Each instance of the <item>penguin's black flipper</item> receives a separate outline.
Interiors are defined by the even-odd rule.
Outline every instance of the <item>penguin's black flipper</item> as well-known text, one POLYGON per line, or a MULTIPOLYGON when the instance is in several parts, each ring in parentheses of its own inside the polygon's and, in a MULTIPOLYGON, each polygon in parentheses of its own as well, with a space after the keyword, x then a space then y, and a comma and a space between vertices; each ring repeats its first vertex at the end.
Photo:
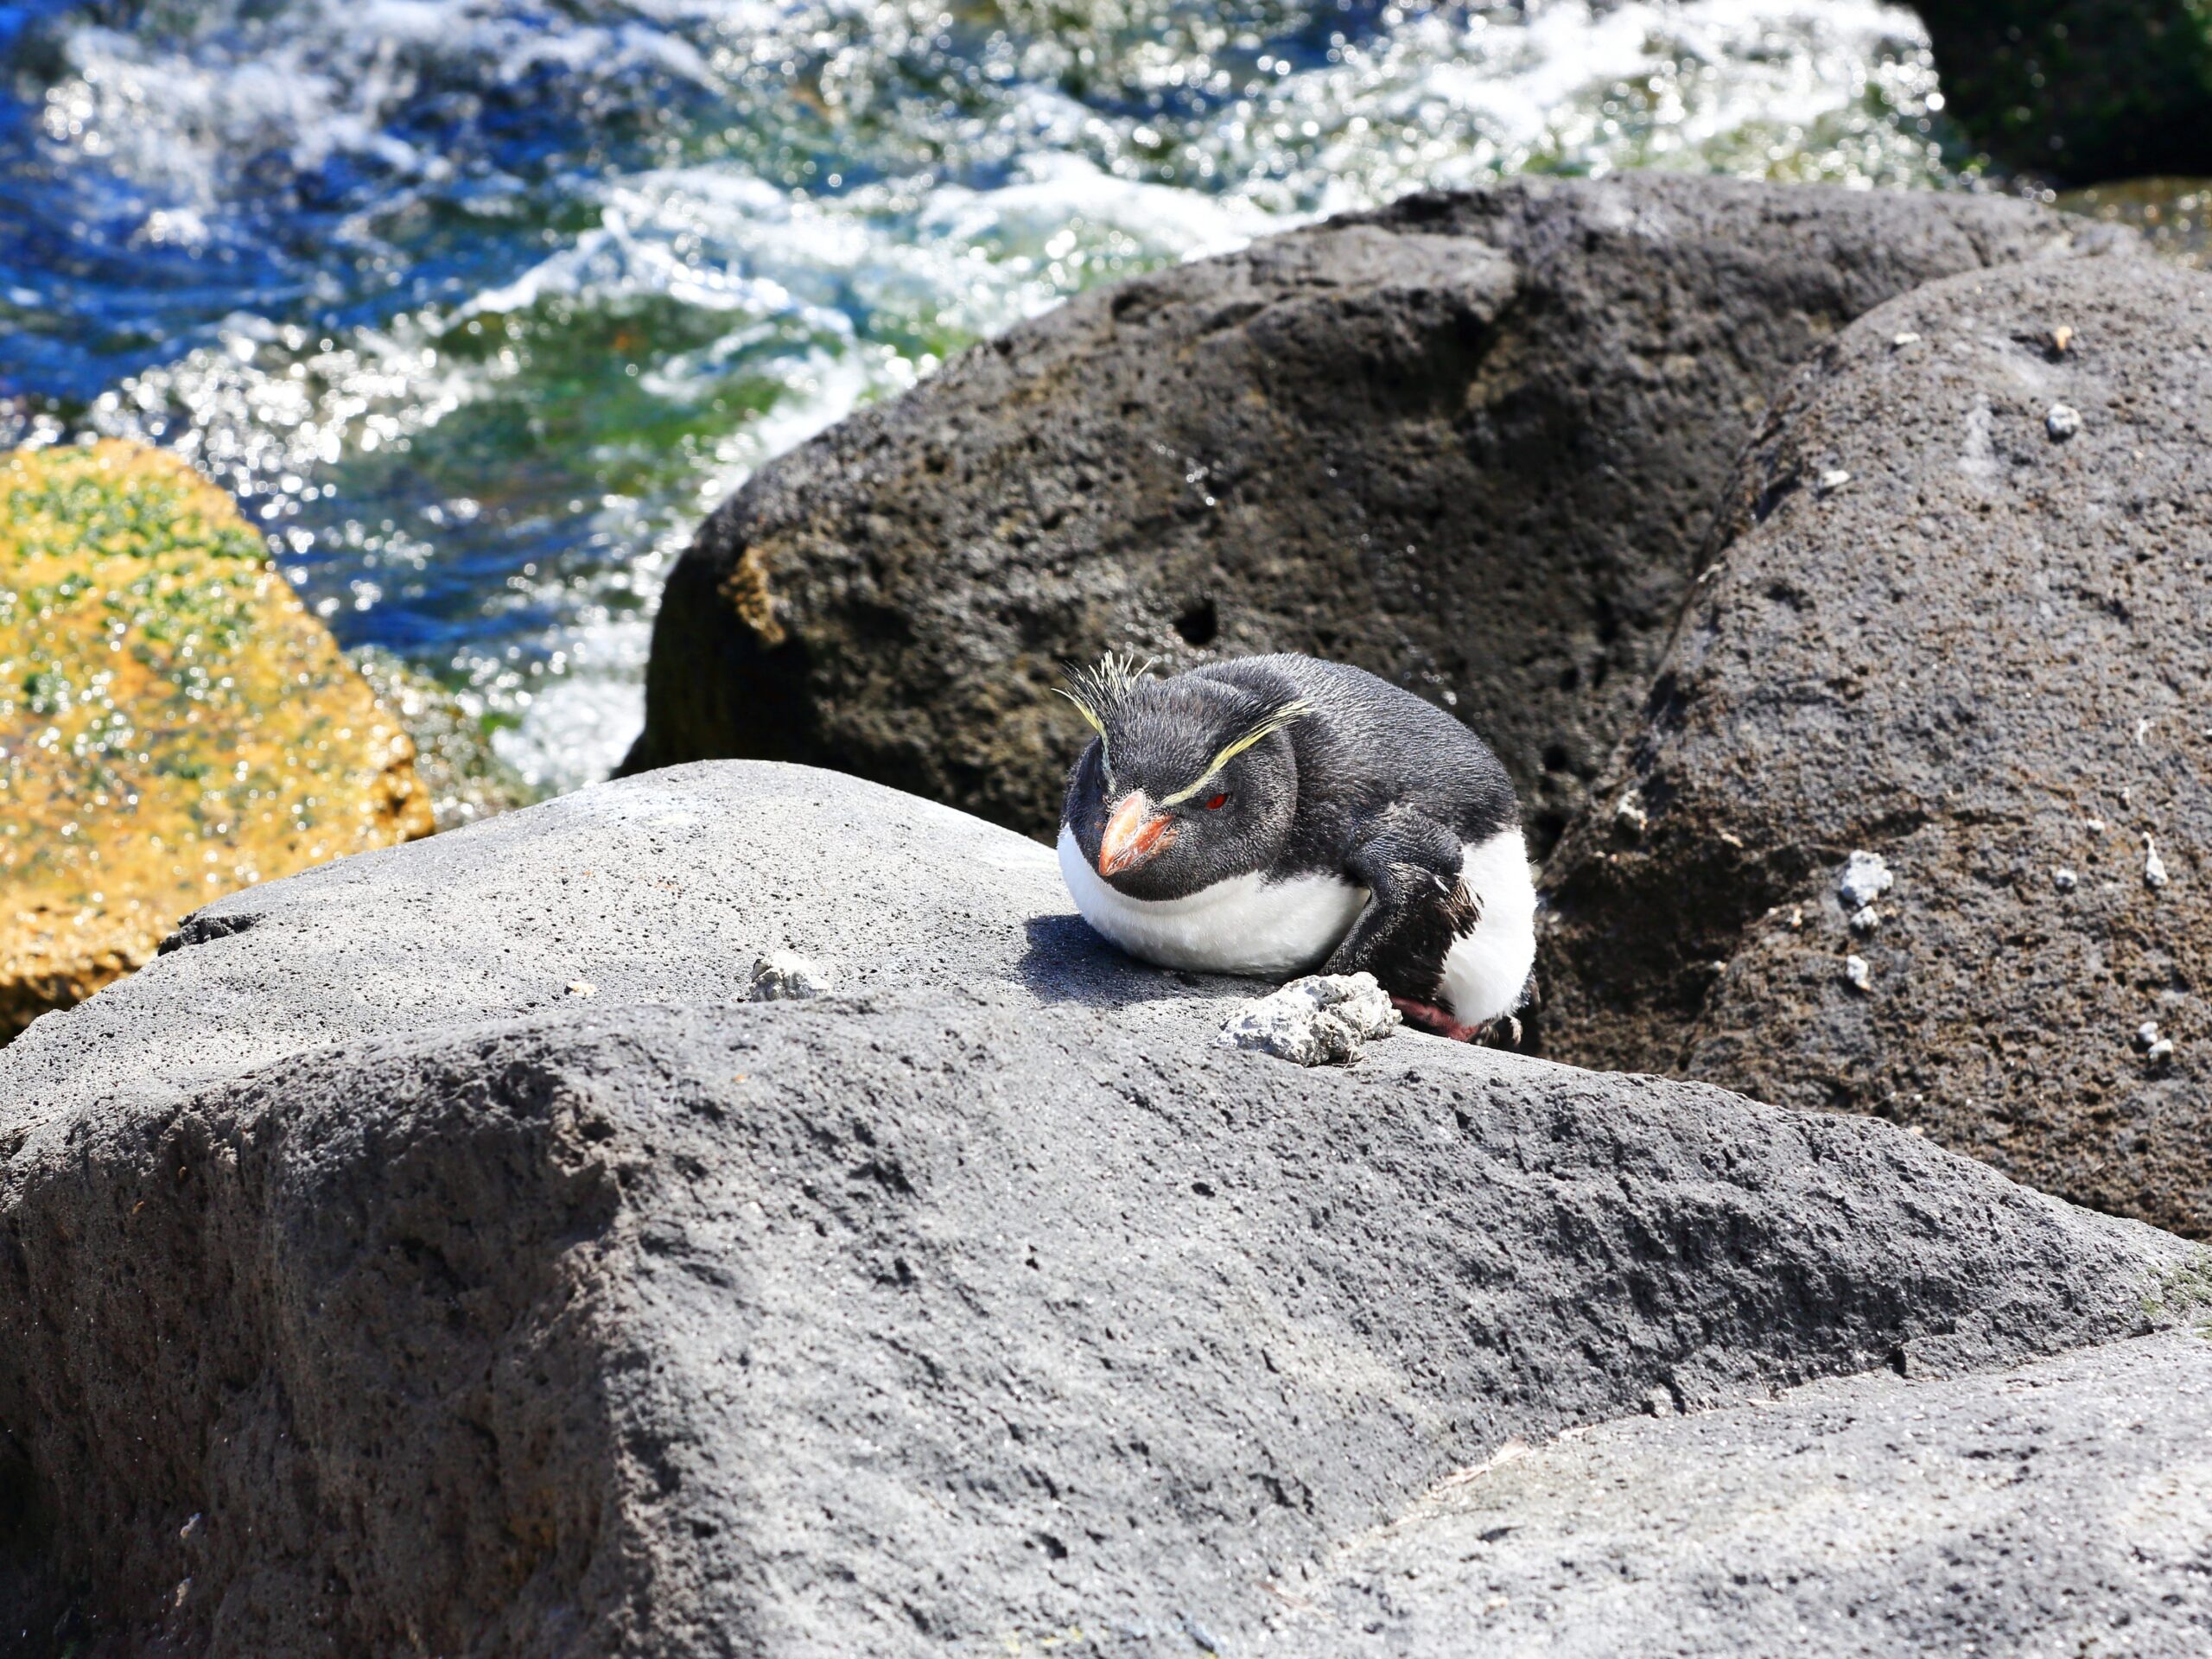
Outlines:
POLYGON ((1481 912, 1461 880, 1462 847, 1459 838, 1447 827, 1411 809, 1401 809, 1376 822, 1346 861, 1346 873, 1370 892, 1370 899, 1324 969, 1330 975, 1369 971, 1407 1012, 1455 1037, 1467 1033, 1439 1004, 1446 957, 1456 941, 1472 932, 1481 912))

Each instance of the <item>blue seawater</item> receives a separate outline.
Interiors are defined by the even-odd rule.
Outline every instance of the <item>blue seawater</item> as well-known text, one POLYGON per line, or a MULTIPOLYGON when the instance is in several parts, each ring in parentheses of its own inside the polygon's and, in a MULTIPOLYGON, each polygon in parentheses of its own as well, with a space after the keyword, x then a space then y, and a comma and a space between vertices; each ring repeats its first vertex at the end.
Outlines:
POLYGON ((0 6, 0 443, 128 435, 176 447, 229 487, 265 529, 285 570, 346 644, 384 644, 464 691, 509 758, 549 790, 603 776, 637 729, 649 617, 662 576, 702 514, 763 462, 864 402, 906 388, 966 345, 1094 283, 1399 194, 1516 173, 1668 166, 1866 185, 1973 185, 1946 131, 1923 32, 1910 12, 1848 0, 1537 0, 1507 7, 1177 0, 31 0, 0 6))

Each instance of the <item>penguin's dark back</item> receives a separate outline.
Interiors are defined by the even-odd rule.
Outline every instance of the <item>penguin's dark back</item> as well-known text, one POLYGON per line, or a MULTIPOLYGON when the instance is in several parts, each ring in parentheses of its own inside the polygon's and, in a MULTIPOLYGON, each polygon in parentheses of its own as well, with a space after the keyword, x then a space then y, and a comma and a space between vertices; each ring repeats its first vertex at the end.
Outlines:
POLYGON ((1348 826, 1401 804, 1415 808, 1475 843, 1519 823, 1519 810, 1510 777, 1489 746, 1450 714, 1363 670, 1294 653, 1237 659, 1190 671, 1194 677, 1218 679, 1270 702, 1304 696, 1317 712, 1288 728, 1299 767, 1299 842, 1325 861, 1348 826))

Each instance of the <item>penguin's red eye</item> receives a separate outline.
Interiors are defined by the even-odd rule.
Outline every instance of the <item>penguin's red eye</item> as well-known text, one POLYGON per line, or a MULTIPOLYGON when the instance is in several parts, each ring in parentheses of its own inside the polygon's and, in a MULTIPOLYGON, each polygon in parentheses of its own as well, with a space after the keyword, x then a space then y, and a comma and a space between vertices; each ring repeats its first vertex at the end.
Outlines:
POLYGON ((1225 805, 1229 798, 1228 793, 1217 793, 1205 802, 1205 805, 1208 810, 1218 810, 1225 805))

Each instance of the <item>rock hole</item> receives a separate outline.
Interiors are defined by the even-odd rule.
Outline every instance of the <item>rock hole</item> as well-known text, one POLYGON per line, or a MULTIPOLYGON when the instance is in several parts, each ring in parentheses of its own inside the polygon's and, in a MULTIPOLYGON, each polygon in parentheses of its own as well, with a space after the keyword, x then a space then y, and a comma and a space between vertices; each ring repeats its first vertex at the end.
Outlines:
POLYGON ((1194 646, 1205 646, 1213 642, 1218 632, 1218 617, 1215 601, 1210 597, 1200 597, 1186 606, 1175 620, 1174 627, 1180 637, 1188 644, 1194 646))

